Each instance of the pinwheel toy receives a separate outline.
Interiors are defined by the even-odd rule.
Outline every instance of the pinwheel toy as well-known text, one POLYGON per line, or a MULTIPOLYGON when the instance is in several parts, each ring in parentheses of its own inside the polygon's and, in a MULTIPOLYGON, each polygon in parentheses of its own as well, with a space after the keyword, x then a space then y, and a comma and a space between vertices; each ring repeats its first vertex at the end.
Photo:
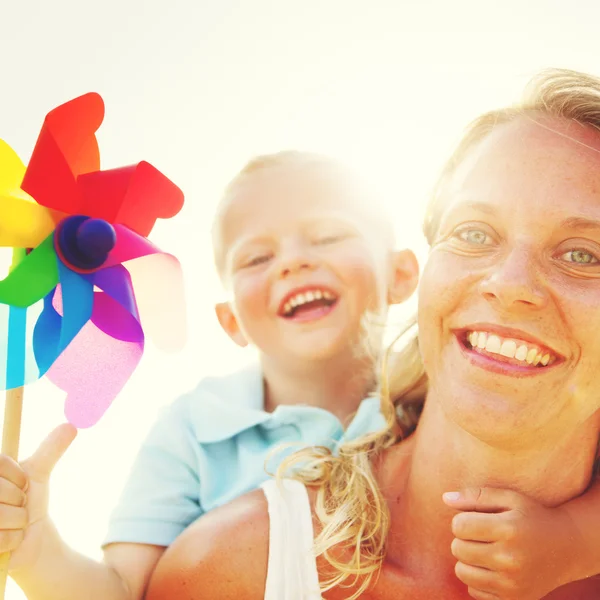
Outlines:
MULTIPOLYGON (((183 206, 183 192, 149 163, 101 171, 96 133, 104 118, 104 105, 100 96, 91 92, 52 110, 46 117, 27 168, 9 146, 0 140, 0 246, 13 248, 13 263, 7 276, 0 283, 0 327, 6 323, 5 370, 0 372, 0 383, 7 391, 1 452, 17 459, 18 454, 23 386, 45 375, 66 392, 65 417, 79 429, 95 425, 128 380, 142 356, 145 332, 163 349, 172 350, 182 347, 185 333, 183 287, 180 264, 173 256, 163 253, 146 239, 158 218, 167 219, 177 214, 183 206)), ((0 556, 0 598, 4 597, 8 555, 0 556)))

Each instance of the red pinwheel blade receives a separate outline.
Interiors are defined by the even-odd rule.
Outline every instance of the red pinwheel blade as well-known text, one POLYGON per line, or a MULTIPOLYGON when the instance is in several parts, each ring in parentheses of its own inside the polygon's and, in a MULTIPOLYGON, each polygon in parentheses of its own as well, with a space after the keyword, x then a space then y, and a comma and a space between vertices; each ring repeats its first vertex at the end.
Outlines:
POLYGON ((83 200, 82 214, 103 219, 113 224, 122 224, 144 237, 148 236, 158 218, 167 219, 176 215, 183 208, 184 198, 182 191, 163 174, 147 162, 143 161, 134 166, 85 174, 80 177, 78 182, 83 200))
POLYGON ((35 198, 38 203, 48 208, 71 214, 81 214, 82 201, 77 179, 82 174, 97 171, 100 167, 99 151, 95 133, 102 123, 104 116, 104 102, 98 94, 89 93, 57 107, 47 114, 22 183, 22 189, 35 198))

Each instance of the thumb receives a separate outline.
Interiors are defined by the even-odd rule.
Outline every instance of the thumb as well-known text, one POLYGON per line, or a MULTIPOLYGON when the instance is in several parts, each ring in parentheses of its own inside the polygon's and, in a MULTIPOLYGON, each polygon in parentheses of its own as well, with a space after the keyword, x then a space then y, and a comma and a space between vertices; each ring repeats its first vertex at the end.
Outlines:
POLYGON ((446 505, 456 510, 471 512, 493 513, 504 512, 517 508, 522 504, 521 495, 510 490, 487 487, 472 487, 456 492, 448 492, 443 495, 443 500, 446 505))
POLYGON ((65 423, 60 425, 51 432, 40 445, 31 457, 22 463, 22 467, 30 479, 39 482, 46 482, 49 478, 52 471, 59 460, 66 451, 77 435, 77 429, 69 423, 65 423))

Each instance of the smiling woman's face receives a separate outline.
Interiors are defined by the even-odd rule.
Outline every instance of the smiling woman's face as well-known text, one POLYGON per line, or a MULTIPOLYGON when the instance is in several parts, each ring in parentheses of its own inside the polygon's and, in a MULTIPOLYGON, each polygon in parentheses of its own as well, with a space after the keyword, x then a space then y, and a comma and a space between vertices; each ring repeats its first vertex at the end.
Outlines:
POLYGON ((526 445, 534 434, 560 435, 588 419, 600 408, 600 133, 572 122, 546 119, 536 123, 524 117, 499 127, 470 151, 446 186, 440 223, 421 281, 419 300, 419 338, 432 393, 439 397, 449 418, 479 438, 497 444, 510 439, 526 445))

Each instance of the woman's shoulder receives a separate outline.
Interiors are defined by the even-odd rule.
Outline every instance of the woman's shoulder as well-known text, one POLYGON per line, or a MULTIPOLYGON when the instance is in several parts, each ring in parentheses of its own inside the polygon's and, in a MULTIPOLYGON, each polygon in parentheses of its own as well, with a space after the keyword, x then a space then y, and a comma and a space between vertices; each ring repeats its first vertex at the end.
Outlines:
POLYGON ((269 548, 269 517, 267 501, 262 490, 256 490, 208 513, 189 526, 167 550, 159 562, 153 576, 146 596, 146 600, 165 600, 173 598, 180 600, 189 600, 206 597, 216 600, 225 600, 243 598, 250 600, 264 600, 269 548))

